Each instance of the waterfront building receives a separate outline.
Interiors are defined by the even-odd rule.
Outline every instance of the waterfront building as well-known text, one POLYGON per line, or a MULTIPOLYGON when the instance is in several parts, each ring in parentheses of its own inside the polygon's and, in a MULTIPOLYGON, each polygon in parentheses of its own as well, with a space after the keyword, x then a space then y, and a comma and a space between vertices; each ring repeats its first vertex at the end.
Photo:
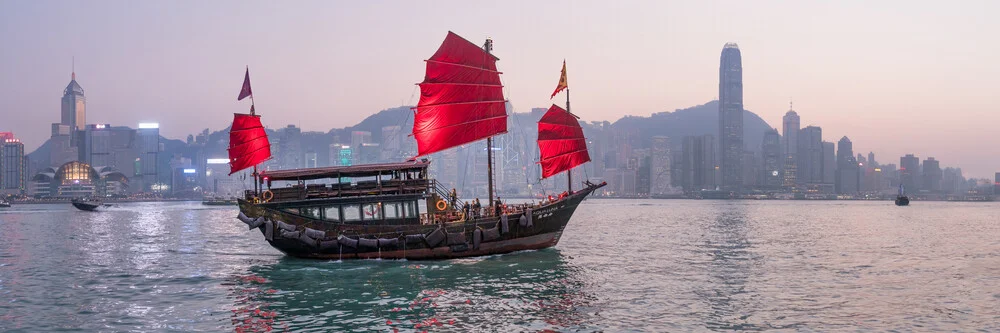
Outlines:
POLYGON ((82 139, 78 148, 78 160, 93 166, 107 166, 111 165, 111 128, 110 124, 88 124, 84 130, 78 132, 78 136, 82 139))
POLYGON ((72 161, 55 168, 45 168, 32 176, 28 194, 38 197, 69 198, 86 197, 101 197, 123 195, 128 187, 129 179, 120 171, 110 167, 93 168, 88 164, 77 161, 72 161))
POLYGON ((11 135, 0 138, 0 194, 22 194, 26 191, 27 175, 27 165, 24 150, 24 144, 11 135))
POLYGON ((356 151, 360 150, 362 145, 366 143, 372 143, 372 136, 371 132, 365 131, 353 131, 351 134, 351 148, 356 151))
POLYGON ((831 184, 835 183, 836 164, 835 145, 833 142, 822 142, 823 150, 823 183, 831 184))
POLYGON ((783 159, 781 150, 780 137, 777 131, 772 129, 764 133, 761 150, 762 152, 762 181, 761 185, 766 188, 774 190, 780 188, 782 184, 781 172, 783 159))
POLYGON ((650 194, 655 195, 668 194, 671 190, 671 156, 670 141, 669 137, 663 136, 653 136, 652 140, 650 162, 650 177, 652 182, 650 194))
POLYGON ((908 193, 915 193, 919 191, 921 183, 920 168, 919 158, 910 153, 900 158, 899 180, 905 188, 908 193))
POLYGON ((724 189, 740 192, 743 182, 742 160, 744 147, 743 138, 743 89, 741 55, 738 45, 734 43, 727 43, 724 47, 720 58, 719 103, 719 135, 721 184, 724 189))
POLYGON ((932 157, 929 157, 923 161, 922 172, 923 180, 921 188, 931 192, 937 192, 941 191, 942 170, 941 170, 939 162, 932 157))
POLYGON ((820 127, 814 126, 807 126, 799 131, 797 149, 797 176, 799 184, 816 183, 823 183, 823 156, 822 131, 820 127))
POLYGON ((710 135, 705 135, 701 136, 692 136, 684 137, 682 141, 682 176, 681 185, 686 192, 698 191, 704 189, 714 189, 717 185, 717 166, 715 160, 714 141, 714 137, 710 135))
POLYGON ((837 159, 837 163, 836 184, 835 189, 838 194, 855 195, 859 190, 860 181, 859 178, 859 167, 857 159, 854 155, 851 141, 845 136, 838 142, 837 159))
POLYGON ((154 185, 164 182, 160 179, 158 162, 160 147, 159 123, 140 123, 136 132, 138 140, 137 150, 138 154, 136 161, 136 173, 141 183, 139 187, 143 192, 148 191, 154 191, 154 185))

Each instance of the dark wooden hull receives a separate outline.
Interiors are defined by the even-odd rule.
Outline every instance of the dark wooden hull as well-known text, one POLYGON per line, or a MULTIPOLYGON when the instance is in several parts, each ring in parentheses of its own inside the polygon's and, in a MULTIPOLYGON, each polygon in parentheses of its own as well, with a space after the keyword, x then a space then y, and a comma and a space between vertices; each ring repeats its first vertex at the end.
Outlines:
POLYGON ((72 205, 76 208, 85 211, 96 211, 103 205, 99 203, 83 202, 72 202, 72 205))
MULTIPOLYGON (((324 232, 324 237, 313 242, 309 239, 281 237, 277 226, 272 232, 272 239, 267 241, 271 246, 290 256, 303 258, 335 260, 344 259, 442 259, 480 256, 548 248, 556 245, 580 202, 601 184, 592 186, 549 204, 534 207, 531 211, 531 225, 522 225, 519 220, 526 214, 522 212, 508 215, 507 232, 500 232, 499 238, 487 240, 478 236, 481 241, 477 243, 477 232, 481 237, 488 230, 503 230, 500 217, 492 217, 457 222, 430 224, 384 225, 331 223, 304 218, 243 200, 239 201, 241 212, 251 219, 263 217, 270 221, 281 221, 295 226, 297 231, 306 227, 324 232), (385 247, 380 243, 350 247, 338 242, 340 235, 353 240, 396 239, 396 243, 385 247), (428 239, 407 242, 407 235, 430 235, 442 227, 447 236, 445 240, 433 246, 428 239)), ((260 226, 261 233, 267 238, 266 227, 260 226)))
POLYGON ((898 206, 906 206, 909 204, 909 200, 908 197, 904 196, 897 196, 897 197, 895 200, 895 204, 898 206))

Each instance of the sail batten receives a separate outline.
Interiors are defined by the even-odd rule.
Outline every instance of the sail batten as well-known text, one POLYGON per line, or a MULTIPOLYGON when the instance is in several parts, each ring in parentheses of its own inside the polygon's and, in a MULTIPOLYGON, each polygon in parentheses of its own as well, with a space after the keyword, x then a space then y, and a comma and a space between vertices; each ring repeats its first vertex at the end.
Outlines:
POLYGON ((506 99, 503 94, 503 87, 496 66, 497 58, 478 46, 449 31, 442 44, 432 57, 426 60, 426 74, 423 82, 419 84, 421 92, 420 100, 415 110, 413 134, 418 146, 418 157, 453 147, 487 138, 507 131, 506 99))
POLYGON ((256 115, 235 113, 233 123, 230 132, 230 142, 228 150, 231 170, 230 175, 241 170, 254 166, 266 160, 271 157, 270 144, 265 130, 260 121, 260 116, 256 115))
POLYGON ((590 161, 589 153, 587 149, 585 137, 577 119, 567 111, 556 105, 552 105, 538 122, 538 141, 540 157, 539 162, 542 168, 542 178, 547 178, 582 164, 590 161))

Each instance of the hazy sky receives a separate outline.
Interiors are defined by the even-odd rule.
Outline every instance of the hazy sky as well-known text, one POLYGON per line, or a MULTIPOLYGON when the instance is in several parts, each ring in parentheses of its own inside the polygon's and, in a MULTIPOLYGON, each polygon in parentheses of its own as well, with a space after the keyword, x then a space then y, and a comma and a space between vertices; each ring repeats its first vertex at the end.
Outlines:
POLYGON ((250 103, 236 101, 245 65, 249 64, 258 108, 269 128, 294 123, 310 131, 350 125, 379 110, 418 101, 417 83, 423 79, 424 59, 432 55, 449 29, 477 43, 492 36, 509 98, 518 112, 548 106, 563 58, 567 59, 574 111, 585 120, 614 120, 624 115, 642 115, 692 106, 717 98, 719 55, 725 42, 738 42, 743 54, 745 107, 778 127, 791 97, 804 125, 821 125, 826 142, 848 135, 857 152, 874 151, 879 162, 897 163, 904 152, 936 157, 945 166, 962 166, 967 176, 987 177, 1000 170, 1000 147, 995 139, 1000 118, 997 102, 1000 70, 999 2, 995 1, 636 1, 420 1, 282 2, 222 1, 0 1, 0 131, 14 131, 32 151, 49 136, 49 124, 59 121, 60 97, 70 78, 71 59, 75 54, 77 76, 87 95, 87 122, 134 126, 141 121, 157 121, 166 137, 183 138, 206 127, 216 131, 227 126, 233 112, 245 112, 250 103))

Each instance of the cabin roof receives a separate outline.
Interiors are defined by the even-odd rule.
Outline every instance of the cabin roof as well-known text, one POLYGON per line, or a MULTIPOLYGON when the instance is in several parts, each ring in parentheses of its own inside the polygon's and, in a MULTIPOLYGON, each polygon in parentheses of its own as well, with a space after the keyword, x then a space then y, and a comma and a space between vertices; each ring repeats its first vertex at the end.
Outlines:
POLYGON ((409 161, 407 162, 372 164, 368 164, 349 166, 342 166, 315 168, 298 169, 265 171, 261 173, 261 178, 266 178, 271 181, 308 180, 345 177, 363 177, 374 176, 395 171, 423 171, 429 166, 430 162, 422 161, 409 161))

